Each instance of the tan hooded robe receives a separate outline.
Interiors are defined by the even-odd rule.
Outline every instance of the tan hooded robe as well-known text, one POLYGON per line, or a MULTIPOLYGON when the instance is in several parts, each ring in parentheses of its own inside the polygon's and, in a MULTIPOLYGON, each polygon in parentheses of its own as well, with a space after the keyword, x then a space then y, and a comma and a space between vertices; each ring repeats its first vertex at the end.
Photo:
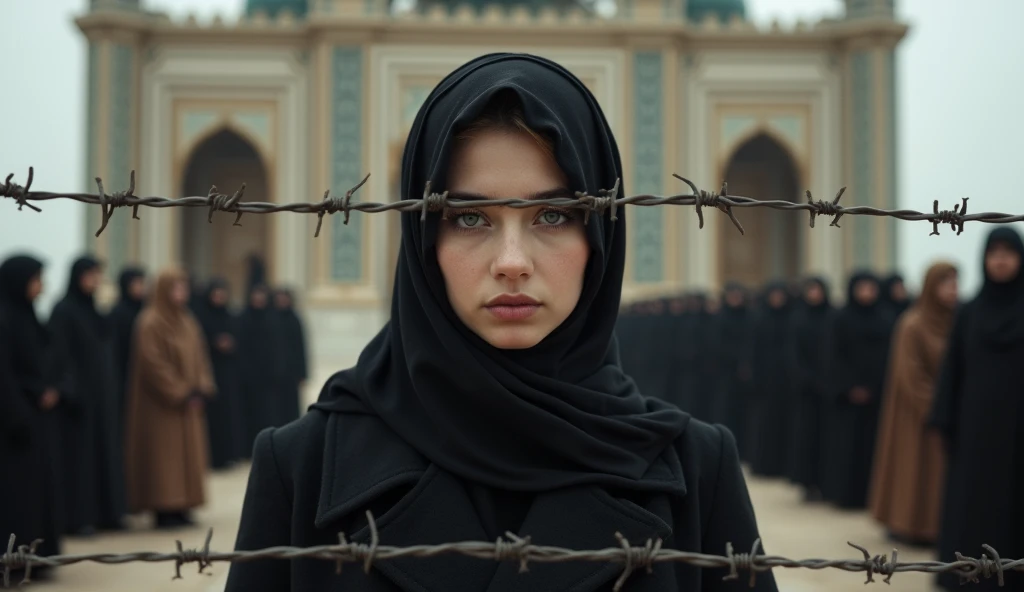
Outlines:
POLYGON ((216 393, 206 344, 198 323, 190 312, 172 301, 171 295, 175 282, 185 279, 184 273, 175 270, 164 272, 158 277, 151 302, 140 314, 134 328, 127 393, 126 474, 130 511, 182 511, 202 505, 205 500, 204 487, 208 450, 205 412, 203 407, 190 404, 188 400, 196 395, 211 396, 216 393))
POLYGON ((957 271, 949 263, 936 263, 928 269, 919 301, 900 317, 894 333, 888 375, 878 436, 869 501, 871 515, 895 534, 917 542, 928 543, 935 541, 938 533, 946 467, 945 454, 939 434, 926 426, 954 314, 938 300, 937 291, 940 284, 957 271))

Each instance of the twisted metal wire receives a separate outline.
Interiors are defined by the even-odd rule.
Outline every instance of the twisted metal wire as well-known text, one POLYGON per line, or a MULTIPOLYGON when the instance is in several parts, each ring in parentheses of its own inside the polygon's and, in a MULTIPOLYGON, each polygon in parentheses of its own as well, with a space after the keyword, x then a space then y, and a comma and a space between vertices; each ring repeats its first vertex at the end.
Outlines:
POLYGON ((528 571, 528 563, 603 562, 622 564, 623 571, 612 589, 619 592, 635 569, 644 569, 649 573, 657 563, 683 563, 702 568, 729 568, 723 580, 737 580, 743 572, 749 573, 748 586, 754 587, 757 574, 777 568, 832 569, 866 574, 866 583, 873 583, 875 575, 885 576, 882 581, 888 584, 896 573, 956 573, 964 583, 995 577, 1002 587, 1006 571, 1024 571, 1024 559, 1004 559, 990 545, 983 545, 984 553, 978 559, 956 553, 956 561, 898 562, 898 550, 893 549, 891 558, 886 554, 872 556, 865 548, 853 543, 847 543, 863 555, 861 559, 791 559, 779 556, 759 554, 760 539, 754 541, 749 553, 736 553, 731 542, 726 544, 725 555, 686 552, 662 548, 662 541, 649 539, 641 546, 633 546, 621 533, 615 533, 619 546, 596 550, 575 550, 552 546, 534 545, 529 538, 509 533, 495 542, 472 541, 402 547, 381 544, 373 513, 366 512, 372 539, 369 544, 348 542, 344 534, 339 534, 339 544, 308 547, 279 546, 249 551, 217 552, 210 549, 213 531, 209 529, 202 548, 186 549, 178 539, 174 552, 95 553, 41 557, 35 554, 38 539, 30 545, 15 546, 15 534, 10 536, 6 552, 0 559, 5 587, 10 586, 12 572, 24 570, 21 585, 30 583, 32 567, 58 567, 87 562, 108 565, 118 565, 135 562, 174 564, 174 579, 181 579, 181 566, 196 563, 200 574, 214 563, 236 563, 267 559, 287 560, 301 558, 335 562, 337 574, 345 563, 360 563, 367 574, 375 562, 407 557, 428 558, 444 555, 455 555, 483 560, 519 562, 519 573, 528 571))
POLYGON ((572 197, 559 197, 539 200, 505 199, 466 200, 449 198, 448 193, 433 193, 428 181, 422 198, 401 200, 387 203, 353 202, 352 197, 368 180, 369 174, 339 198, 327 190, 320 202, 278 204, 262 202, 243 202, 244 183, 231 195, 220 193, 214 185, 206 195, 176 198, 135 196, 135 171, 131 172, 128 189, 110 194, 105 193, 101 178, 95 177, 98 193, 63 193, 31 191, 35 169, 30 167, 25 187, 12 182, 13 172, 0 187, 0 198, 12 198, 20 209, 27 207, 37 212, 42 211, 31 202, 65 199, 100 206, 102 210, 101 224, 94 236, 99 236, 107 226, 116 208, 132 206, 132 219, 138 219, 138 207, 209 207, 209 223, 217 210, 235 214, 234 225, 239 225, 243 214, 267 214, 285 212, 316 214, 318 219, 314 236, 319 237, 324 216, 342 212, 347 225, 351 211, 374 213, 392 211, 421 212, 421 221, 425 220, 428 212, 446 212, 451 208, 478 208, 502 206, 521 208, 544 206, 584 210, 586 223, 593 212, 601 216, 608 210, 612 222, 616 221, 618 208, 625 205, 644 206, 676 205, 695 207, 701 229, 704 225, 703 208, 715 208, 725 213, 741 235, 745 231, 734 213, 733 208, 767 208, 775 210, 809 212, 809 226, 814 229, 817 216, 833 217, 829 226, 839 227, 839 220, 844 216, 890 217, 906 221, 929 221, 933 228, 930 235, 938 235, 939 224, 948 224, 960 235, 966 222, 1001 224, 1024 221, 1024 215, 989 212, 967 214, 967 197, 950 210, 939 210, 939 200, 934 200, 931 214, 908 209, 888 210, 867 206, 842 206, 839 202, 846 189, 840 188, 832 200, 815 200, 809 190, 805 192, 806 203, 798 203, 782 200, 764 200, 728 194, 728 187, 724 183, 719 191, 701 190, 690 180, 678 175, 672 175, 688 186, 691 193, 662 196, 647 194, 619 197, 620 180, 610 189, 601 189, 595 196, 579 191, 572 197))

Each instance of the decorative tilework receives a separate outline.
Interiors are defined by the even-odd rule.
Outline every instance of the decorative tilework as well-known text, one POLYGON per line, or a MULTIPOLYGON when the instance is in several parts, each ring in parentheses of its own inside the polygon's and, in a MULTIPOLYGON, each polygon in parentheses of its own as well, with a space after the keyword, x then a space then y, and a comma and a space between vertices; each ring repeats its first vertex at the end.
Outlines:
MULTIPOLYGON (((99 49, 95 43, 89 43, 88 52, 87 104, 85 156, 85 171, 83 192, 94 193, 97 189, 94 179, 98 174, 96 161, 97 131, 96 111, 98 106, 98 89, 99 49)), ((84 222, 86 226, 85 238, 87 249, 93 244, 92 236, 98 226, 96 221, 98 208, 85 208, 84 222)))
MULTIPOLYGON (((362 153, 363 54, 361 47, 339 46, 333 50, 331 86, 333 90, 331 133, 331 183, 333 195, 342 194, 360 180, 363 174, 362 153)), ((359 282, 363 276, 362 244, 363 240, 363 216, 357 215, 351 216, 348 225, 343 224, 342 216, 332 216, 333 225, 331 239, 330 278, 337 282, 359 282)), ((358 201, 361 194, 357 192, 353 199, 358 201)))
POLYGON ((804 134, 804 120, 798 116, 792 115, 783 115, 770 118, 768 122, 772 129, 797 149, 807 149, 804 145, 805 141, 804 134))
POLYGON ((409 86, 404 89, 402 97, 402 128, 407 129, 411 127, 420 108, 433 88, 426 86, 409 86))
MULTIPOLYGON (((110 93, 108 143, 108 167, 104 178, 106 191, 112 191, 127 188, 132 167, 133 139, 132 133, 133 99, 135 88, 134 72, 136 55, 132 46, 116 43, 112 48, 111 56, 110 93)), ((112 279, 117 277, 123 267, 131 258, 129 219, 125 211, 114 214, 104 233, 107 237, 106 270, 112 279)))
MULTIPOLYGON (((887 183, 888 194, 886 204, 886 208, 895 209, 899 207, 897 202, 898 188, 898 152, 896 132, 897 126, 897 112, 896 63, 895 52, 888 51, 885 58, 886 70, 886 105, 888 111, 886 115, 886 143, 887 183)), ((900 225, 898 220, 886 220, 890 246, 888 263, 890 268, 895 268, 898 263, 899 255, 898 229, 900 225)))
POLYGON ((195 140, 212 126, 216 124, 220 116, 217 111, 202 110, 204 111, 188 111, 182 114, 179 138, 181 143, 177 148, 180 149, 191 146, 195 140))
MULTIPOLYGON (((661 194, 663 184, 663 57, 659 51, 636 52, 634 56, 634 118, 634 149, 633 168, 635 192, 642 194, 661 194)), ((660 208, 634 208, 630 213, 635 219, 633 239, 634 261, 633 270, 635 282, 658 282, 664 279, 664 232, 663 215, 660 208)))
POLYGON ((233 114, 232 119, 238 126, 253 136, 256 140, 262 144, 262 148, 268 149, 271 143, 270 132, 270 122, 269 115, 265 112, 238 112, 233 114))
MULTIPOLYGON (((858 205, 867 205, 872 194, 872 182, 876 174, 874 167, 873 134, 874 111, 873 106, 873 83, 871 54, 867 50, 853 53, 851 58, 852 120, 851 138, 852 142, 852 176, 854 193, 852 203, 858 205)), ((873 220, 863 219, 857 221, 853 226, 853 263, 859 267, 867 267, 872 265, 873 235, 873 220)))
POLYGON ((753 130, 757 125, 757 120, 754 116, 738 115, 731 115, 723 118, 721 124, 721 146, 730 147, 741 137, 753 130))

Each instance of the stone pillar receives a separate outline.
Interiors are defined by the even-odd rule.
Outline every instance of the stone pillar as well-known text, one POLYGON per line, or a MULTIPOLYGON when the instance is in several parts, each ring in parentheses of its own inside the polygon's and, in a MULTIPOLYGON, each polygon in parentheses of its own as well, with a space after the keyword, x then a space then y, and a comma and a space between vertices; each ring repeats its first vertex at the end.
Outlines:
MULTIPOLYGON (((897 209, 896 94, 895 47, 907 29, 895 22, 893 0, 846 0, 846 21, 850 28, 845 63, 846 110, 847 116, 848 192, 843 201, 848 205, 865 205, 888 209, 897 209)), ((880 271, 888 271, 896 266, 898 259, 898 220, 860 217, 854 220, 844 220, 851 230, 849 265, 856 267, 865 267, 880 271)))
MULTIPOLYGON (((107 194, 127 189, 131 171, 138 167, 138 112, 140 53, 140 30, 144 23, 137 0, 92 0, 92 12, 79 22, 88 40, 86 140, 86 168, 83 182, 84 190, 91 193, 99 191, 94 178, 101 177, 107 194)), ((132 224, 130 209, 117 209, 100 237, 94 237, 100 226, 102 216, 99 206, 89 206, 85 217, 87 226, 85 249, 105 261, 108 282, 113 284, 124 265, 138 261, 137 228, 132 224)), ((137 175, 144 175, 145 171, 137 171, 137 175)))

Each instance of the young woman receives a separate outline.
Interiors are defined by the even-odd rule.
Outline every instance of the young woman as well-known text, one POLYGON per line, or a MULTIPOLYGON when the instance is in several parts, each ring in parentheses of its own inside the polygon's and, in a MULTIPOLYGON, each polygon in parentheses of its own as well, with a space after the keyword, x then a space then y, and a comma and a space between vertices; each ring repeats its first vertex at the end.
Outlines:
MULTIPOLYGON (((36 315, 34 303, 43 290, 41 261, 29 255, 14 255, 0 264, 0 473, 8 484, 0 489, 0 532, 6 538, 15 533, 17 545, 28 545, 38 538, 42 540, 36 550, 41 556, 61 553, 59 525, 58 445, 59 426, 57 412, 61 403, 57 385, 46 365, 50 339, 47 331, 36 315)), ((32 579, 50 578, 50 568, 32 568, 32 579)), ((20 580, 23 570, 14 573, 14 581, 20 580)))
MULTIPOLYGON (((989 233, 983 258, 984 282, 978 296, 963 306, 954 320, 933 403, 931 423, 940 430, 950 455, 938 545, 939 557, 948 562, 958 552, 979 558, 987 543, 1003 557, 1024 556, 1024 514, 1018 506, 1024 492, 1024 334, 1024 242, 1015 228, 1001 227, 989 233)), ((1005 587, 1001 589, 994 577, 971 585, 975 590, 1024 590, 1024 574, 1009 571, 1004 575, 1005 587)), ((939 575, 938 583, 947 590, 959 589, 959 578, 954 574, 939 575)))
POLYGON ((928 268, 919 299, 899 318, 894 332, 875 455, 869 505, 873 517, 887 527, 894 540, 929 546, 937 538, 946 461, 940 435, 926 426, 934 392, 958 300, 957 269, 951 264, 939 261, 928 268))
POLYGON ((205 502, 204 476, 209 462, 204 401, 216 393, 207 349, 200 326, 187 307, 190 295, 187 276, 180 270, 166 270, 158 276, 151 301, 141 313, 136 323, 133 337, 133 356, 128 387, 126 444, 128 496, 132 512, 154 511, 158 528, 174 528, 192 524, 189 511, 205 502))
MULTIPOLYGON (((329 378, 317 403, 300 420, 258 435, 236 548, 336 544, 341 531, 352 541, 369 542, 365 511, 373 511, 382 543, 396 546, 496 539, 508 531, 531 537, 534 543, 580 549, 616 546, 615 531, 637 544, 659 536, 667 548, 723 554, 727 542, 746 550, 759 535, 733 438, 726 429, 698 422, 670 404, 644 397, 621 369, 614 335, 625 259, 624 211, 613 224, 607 211, 584 222, 583 212, 539 206, 530 208, 451 209, 430 215, 421 227, 420 213, 405 213, 390 322, 365 348, 355 367, 329 378)), ((492 54, 472 60, 440 82, 418 113, 403 156, 401 195, 420 197, 427 182, 452 196, 491 199, 566 196, 613 187, 622 172, 617 146, 597 102, 580 81, 559 65, 528 54, 492 54)), ((609 590, 624 567, 613 563, 530 564, 528 573, 518 574, 518 563, 445 556, 376 561, 369 574, 317 560, 269 560, 234 564, 226 587, 229 592, 274 590, 609 590)), ((747 581, 722 581, 727 571, 660 563, 649 574, 639 569, 628 581, 629 590, 746 590, 747 581)), ((776 590, 772 576, 759 574, 755 590, 776 590)))

